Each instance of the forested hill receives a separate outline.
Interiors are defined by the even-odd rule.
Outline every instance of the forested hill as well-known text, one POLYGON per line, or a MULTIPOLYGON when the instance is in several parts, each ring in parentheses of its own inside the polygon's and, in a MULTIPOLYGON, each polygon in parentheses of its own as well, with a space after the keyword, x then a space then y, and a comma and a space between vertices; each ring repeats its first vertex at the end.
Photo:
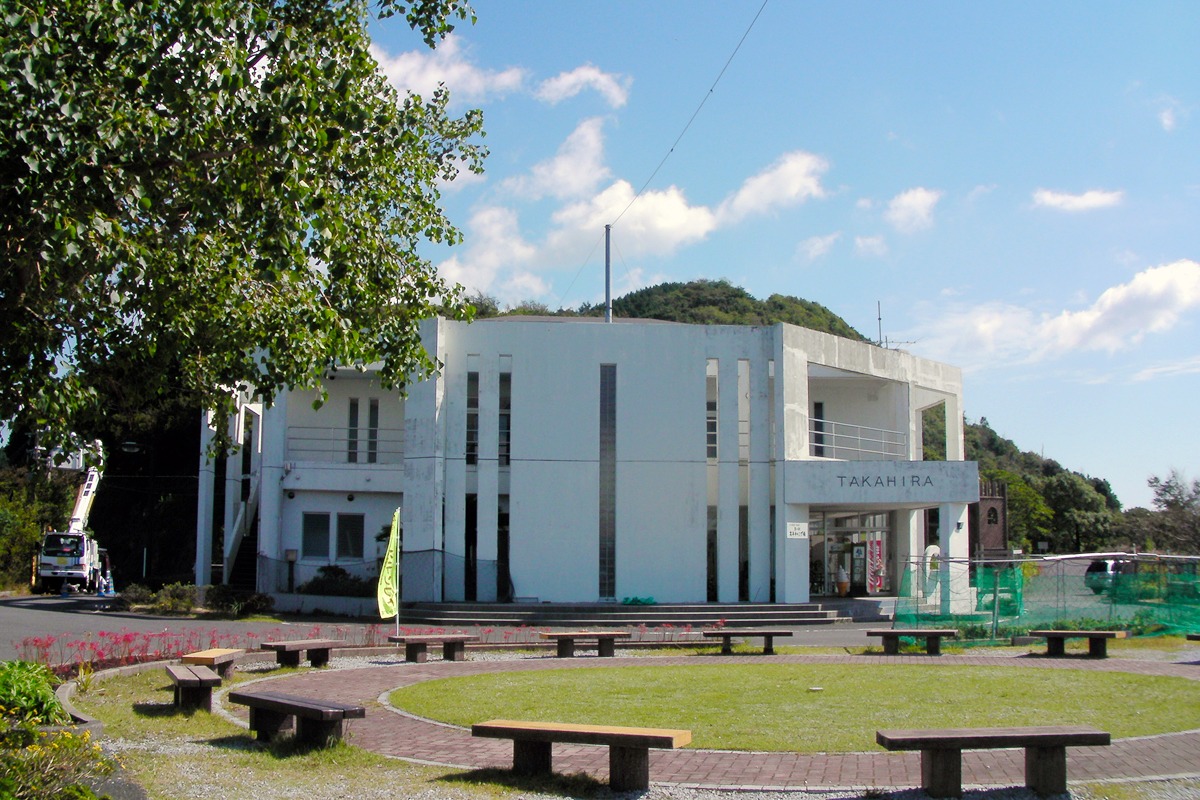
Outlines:
POLYGON ((792 296, 774 294, 764 301, 755 298, 743 289, 722 281, 699 280, 687 283, 666 283, 636 291, 613 301, 613 313, 615 317, 653 319, 699 324, 768 325, 782 322, 865 342, 864 337, 839 316, 820 304, 792 296))
MULTIPOLYGON (((768 325, 782 322, 865 342, 865 337, 839 316, 820 304, 792 296, 773 294, 764 302, 724 280, 697 280, 686 283, 666 283, 642 289, 613 300, 613 317, 631 319, 650 319, 697 324, 768 325)), ((537 301, 526 301, 502 311, 496 298, 481 294, 470 297, 478 318, 502 315, 603 316, 603 305, 585 303, 577 309, 561 309, 554 311, 537 301)))

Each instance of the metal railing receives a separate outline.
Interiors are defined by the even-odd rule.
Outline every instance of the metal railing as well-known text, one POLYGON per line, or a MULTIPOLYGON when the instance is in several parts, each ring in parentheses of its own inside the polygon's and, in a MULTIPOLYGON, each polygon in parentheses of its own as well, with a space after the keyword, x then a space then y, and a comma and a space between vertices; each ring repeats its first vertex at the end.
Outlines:
POLYGON ((287 460, 295 461, 330 463, 383 464, 401 464, 404 459, 404 429, 362 427, 357 429, 297 426, 289 426, 287 432, 287 460))
POLYGON ((809 419, 810 456, 817 458, 852 461, 859 460, 906 460, 908 456, 908 438, 906 433, 897 431, 814 418, 809 419))

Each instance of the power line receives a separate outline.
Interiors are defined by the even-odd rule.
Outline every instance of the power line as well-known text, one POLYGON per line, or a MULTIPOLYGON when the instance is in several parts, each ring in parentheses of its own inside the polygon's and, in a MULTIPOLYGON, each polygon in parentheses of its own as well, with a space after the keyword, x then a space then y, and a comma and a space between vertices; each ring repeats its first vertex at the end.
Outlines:
POLYGON ((692 125, 735 57, 761 15, 769 0, 763 0, 762 4, 722 68, 720 72, 678 136, 667 152, 649 177, 623 210, 618 214, 611 224, 614 226, 644 193, 692 125))

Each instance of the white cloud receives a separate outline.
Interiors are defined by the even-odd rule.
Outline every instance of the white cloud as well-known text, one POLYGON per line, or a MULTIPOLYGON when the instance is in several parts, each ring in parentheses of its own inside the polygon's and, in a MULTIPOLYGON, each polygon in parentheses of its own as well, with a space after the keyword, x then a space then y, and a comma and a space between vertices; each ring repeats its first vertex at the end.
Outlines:
POLYGON ((1192 358, 1173 363, 1161 364, 1145 368, 1134 374, 1131 379, 1134 382, 1143 382, 1163 378, 1200 374, 1200 355, 1192 358))
POLYGON ((446 85, 454 101, 477 102, 487 97, 506 94, 521 88, 525 79, 525 69, 514 68, 498 71, 482 69, 472 63, 462 51, 457 38, 451 34, 434 51, 415 50, 393 55, 373 44, 369 50, 389 80, 401 91, 408 91, 425 96, 431 95, 441 82, 446 85))
POLYGON ((1149 333, 1161 333, 1174 327, 1184 313, 1200 306, 1200 262, 1181 260, 1165 265, 1151 268, 1139 273, 1129 282, 1107 289, 1091 307, 1078 311, 1065 311, 1040 325, 1040 339, 1044 343, 1035 355, 1039 357, 1075 350, 1102 350, 1111 353, 1138 345, 1149 333))
POLYGON ((822 236, 816 236, 810 237, 800 242, 797 248, 798 255, 807 261, 811 262, 829 253, 833 246, 841 237, 841 232, 837 232, 822 236))
POLYGON ((997 184, 988 184, 984 185, 978 185, 971 189, 967 196, 968 203, 974 203, 994 191, 998 188, 997 184))
POLYGON ((1070 212, 1086 211, 1118 205, 1123 199, 1123 191, 1113 191, 1094 189, 1075 195, 1040 188, 1033 193, 1034 205, 1070 212))
POLYGON ((922 187, 915 187, 892 198, 884 215, 885 220, 899 232, 909 234, 931 227, 933 223, 933 211, 943 192, 922 187))
POLYGON ((621 108, 627 101, 632 79, 626 76, 603 72, 593 65, 588 64, 567 72, 561 73, 553 78, 543 81, 535 92, 535 97, 552 105, 575 96, 586 89, 593 89, 599 93, 612 108, 621 108))
POLYGON ((516 211, 494 205, 477 210, 464 227, 466 250, 439 264, 438 269, 441 275, 449 281, 460 283, 469 290, 490 291, 503 272, 506 284, 516 268, 528 263, 536 256, 537 249, 521 237, 516 211))
POLYGON ((1163 130, 1169 133, 1176 129, 1177 123, 1176 114, 1174 108, 1167 107, 1159 112, 1159 120, 1163 130))
POLYGON ((871 198, 861 198, 855 202, 856 209, 868 211, 874 208, 874 200, 871 198))
POLYGON ((557 229, 547 238, 550 251, 577 254, 586 250, 580 244, 587 243, 603 232, 604 227, 624 212, 613 231, 613 236, 620 238, 620 247, 625 254, 636 256, 670 254, 680 247, 704 239, 716 226, 715 214, 707 207, 690 205, 680 189, 673 186, 661 191, 645 192, 632 207, 628 205, 634 196, 633 186, 621 179, 594 197, 566 206, 552 216, 557 229))
POLYGON ((595 189, 598 184, 610 177, 610 171, 603 161, 604 150, 603 119, 596 117, 582 121, 559 148, 555 156, 534 166, 529 175, 511 178, 504 182, 506 188, 532 199, 538 199, 547 195, 561 199, 579 197, 595 189))
POLYGON ((888 253, 888 249, 885 238, 881 236, 869 237, 859 236, 855 238, 855 250, 858 255, 864 257, 882 257, 888 253))
POLYGON ((802 151, 794 151, 784 155, 768 168, 746 180, 740 189, 721 203, 716 212, 722 224, 737 222, 748 216, 761 214, 776 208, 794 205, 815 197, 820 198, 825 196, 825 191, 820 182, 820 177, 828 168, 828 163, 818 156, 802 151))
MULTIPOLYGON (((920 342, 922 350, 933 357, 970 369, 1059 358, 1074 352, 1102 351, 1110 354, 1138 346, 1148 335, 1165 333, 1177 326, 1185 314, 1200 309, 1200 262, 1181 260, 1143 270, 1127 282, 1107 289, 1089 306, 1081 310, 1064 310, 1055 315, 1039 315, 1029 308, 1000 303, 957 309, 944 307, 929 315, 931 322, 905 334, 906 338, 920 342)), ((1144 370, 1144 378, 1156 374, 1144 370)))

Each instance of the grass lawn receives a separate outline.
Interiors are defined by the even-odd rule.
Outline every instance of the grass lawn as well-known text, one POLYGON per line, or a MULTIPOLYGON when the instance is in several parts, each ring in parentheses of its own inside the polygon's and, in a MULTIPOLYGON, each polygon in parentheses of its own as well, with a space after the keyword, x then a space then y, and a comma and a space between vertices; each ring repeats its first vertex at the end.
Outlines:
POLYGON ((911 665, 865 665, 700 664, 681 666, 641 666, 506 673, 430 681, 395 691, 389 696, 392 705, 421 716, 460 725, 497 718, 691 729, 694 747, 764 751, 847 752, 873 750, 876 729, 1067 724, 1089 724, 1111 732, 1116 738, 1192 729, 1200 718, 1200 682, 1183 679, 1081 671, 911 665))

